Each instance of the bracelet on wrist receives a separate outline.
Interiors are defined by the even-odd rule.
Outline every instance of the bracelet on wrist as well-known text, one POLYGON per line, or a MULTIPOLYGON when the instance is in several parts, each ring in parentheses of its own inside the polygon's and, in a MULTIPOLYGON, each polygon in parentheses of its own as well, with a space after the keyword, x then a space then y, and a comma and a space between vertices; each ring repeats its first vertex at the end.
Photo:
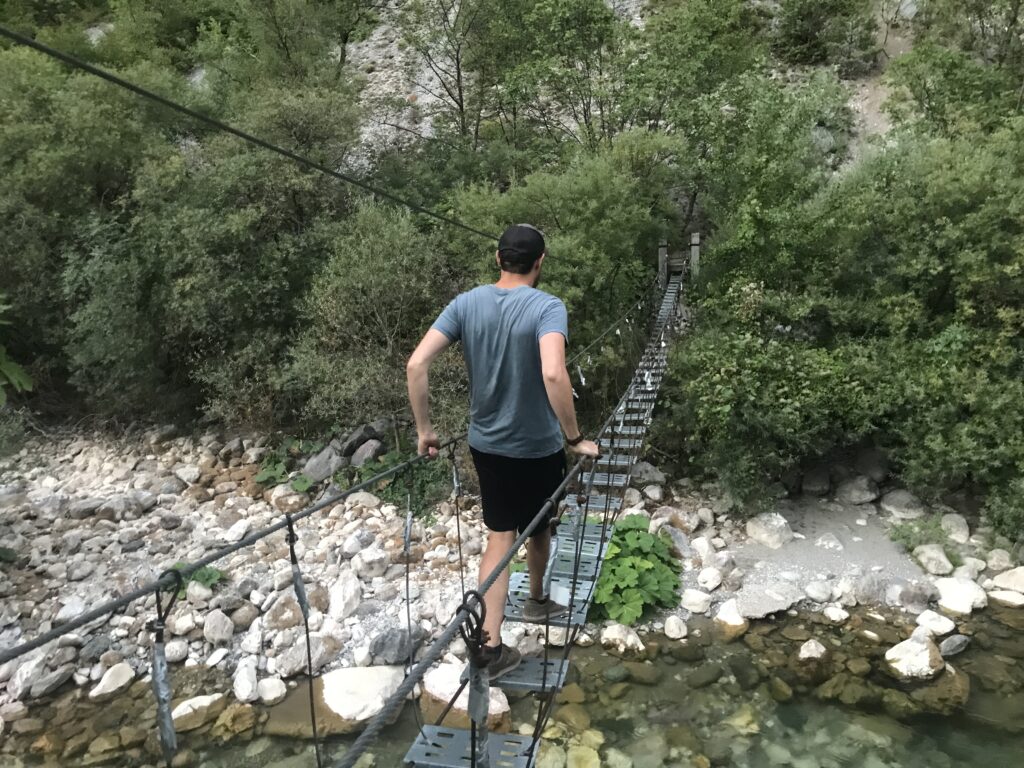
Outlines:
POLYGON ((584 436, 581 432, 575 439, 566 439, 566 443, 570 446, 573 447, 580 444, 584 440, 584 436))

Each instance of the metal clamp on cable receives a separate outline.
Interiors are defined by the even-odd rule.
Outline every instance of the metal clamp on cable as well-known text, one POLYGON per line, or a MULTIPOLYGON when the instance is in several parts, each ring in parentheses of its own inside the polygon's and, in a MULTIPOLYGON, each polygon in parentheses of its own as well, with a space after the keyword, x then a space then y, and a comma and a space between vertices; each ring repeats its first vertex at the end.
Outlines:
POLYGON ((177 749, 176 735, 170 705, 172 696, 164 645, 164 634, 167 620, 174 605, 185 588, 182 572, 171 568, 160 575, 156 592, 157 618, 147 623, 147 629, 154 635, 153 656, 151 677, 153 689, 157 704, 157 719, 159 738, 162 752, 166 765, 170 768, 177 749), (174 580, 173 590, 166 604, 162 606, 160 585, 168 575, 174 580))
POLYGON ((289 513, 286 518, 288 532, 286 536, 286 541, 289 545, 293 586, 297 601, 305 621, 309 621, 310 608, 297 557, 296 546, 298 539, 294 529, 293 519, 289 513))
POLYGON ((467 710, 471 723, 471 753, 472 765, 484 768, 489 766, 487 723, 489 711, 489 679, 487 668, 490 661, 484 646, 489 638, 483 627, 486 614, 486 608, 482 595, 473 590, 465 592, 463 603, 459 610, 465 609, 467 616, 460 628, 460 633, 467 647, 470 662, 463 674, 465 682, 468 678, 469 688, 467 710), (469 602, 475 596, 479 610, 470 607, 469 602))
POLYGON ((296 548, 298 538, 294 528, 294 522, 290 514, 286 514, 287 531, 286 541, 289 546, 290 554, 292 578, 294 592, 302 614, 306 644, 307 668, 311 730, 317 767, 321 768, 322 760, 313 687, 314 675, 309 624, 310 608, 298 560, 296 548))

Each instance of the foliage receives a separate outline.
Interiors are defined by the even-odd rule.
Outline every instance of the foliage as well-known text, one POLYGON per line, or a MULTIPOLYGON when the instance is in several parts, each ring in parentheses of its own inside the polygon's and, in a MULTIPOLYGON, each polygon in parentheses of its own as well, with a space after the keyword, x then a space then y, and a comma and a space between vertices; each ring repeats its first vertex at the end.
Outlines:
POLYGON ((637 622, 648 608, 669 607, 677 605, 680 565, 672 553, 666 536, 648 534, 649 520, 642 515, 629 515, 616 523, 609 544, 608 550, 595 591, 593 609, 597 616, 629 625, 637 622))
POLYGON ((996 490, 987 500, 986 509, 987 516, 994 526, 997 532, 1013 540, 1019 540, 1024 539, 1024 467, 1019 467, 1018 472, 1018 477, 996 490))
MULTIPOLYGON (((0 409, 3 409, 7 401, 7 389, 9 388, 15 393, 31 392, 33 385, 32 380, 22 367, 9 358, 5 346, 0 342, 0 409)), ((0 329, 10 326, 10 322, 6 320, 4 316, 11 306, 6 303, 4 295, 0 293, 0 329)))
MULTIPOLYGON (((394 504, 403 510, 410 501, 417 516, 442 499, 447 498, 451 490, 452 478, 450 463, 446 460, 440 459, 420 462, 400 472, 382 480, 369 489, 383 500, 394 504)), ((341 488, 351 488, 409 460, 408 451, 394 450, 383 455, 373 462, 368 462, 360 467, 341 471, 346 477, 340 481, 341 488)))
POLYGON ((782 59, 793 64, 816 65, 827 63, 837 65, 841 75, 847 77, 861 74, 873 68, 878 51, 876 41, 877 25, 874 15, 874 3, 869 0, 781 0, 775 43, 776 50, 782 59))
MULTIPOLYGON (((189 581, 194 581, 208 588, 213 588, 216 584, 226 580, 226 574, 213 566, 203 566, 186 577, 185 582, 186 588, 189 581)), ((188 563, 182 562, 178 562, 171 567, 178 571, 182 570, 188 566, 188 563)), ((186 593, 182 589, 177 596, 182 599, 186 593)))
POLYGON ((935 516, 930 516, 921 519, 895 523, 889 528, 889 534, 891 539, 902 546, 906 551, 911 552, 918 547, 927 544, 946 544, 946 534, 941 525, 941 520, 935 516))
MULTIPOLYGON (((343 223, 322 225, 315 234, 330 255, 309 288, 302 307, 304 322, 295 344, 286 387, 294 387, 303 395, 305 413, 311 421, 344 422, 355 413, 388 414, 404 409, 407 401, 404 378, 393 374, 403 369, 406 358, 445 297, 453 295, 458 280, 429 238, 417 230, 409 215, 364 203, 343 223)), ((452 395, 461 393, 462 371, 450 359, 432 373, 432 384, 443 402, 455 399, 452 395)), ((439 414, 439 424, 455 421, 439 414)))
MULTIPOLYGON (((254 481, 267 486, 275 486, 284 482, 289 477, 289 468, 296 457, 319 452, 323 447, 322 443, 289 435, 285 435, 272 447, 265 454, 261 461, 260 472, 254 476, 254 481)), ((310 487, 309 480, 301 473, 293 479, 292 484, 293 489, 302 493, 310 487)))
POLYGON ((917 547, 928 544, 941 544, 951 564, 958 566, 962 564, 962 559, 959 554, 949 543, 947 535, 941 524, 941 519, 937 516, 930 516, 921 519, 895 523, 889 528, 889 535, 892 540, 903 547, 905 551, 912 553, 917 547))
POLYGON ((25 421, 22 413, 8 406, 0 409, 0 458, 15 453, 22 446, 26 434, 25 421))
POLYGON ((1010 498, 1024 458, 1021 339, 1024 299, 1024 231, 1021 226, 1023 124, 1017 121, 984 140, 911 139, 875 157, 813 197, 776 207, 766 215, 776 223, 767 239, 750 243, 728 230, 706 257, 708 279, 698 307, 701 330, 675 350, 667 392, 672 405, 661 435, 701 469, 718 468, 740 499, 763 498, 769 484, 783 472, 836 447, 868 436, 891 449, 906 482, 928 496, 963 487, 994 491, 994 499, 1010 498))

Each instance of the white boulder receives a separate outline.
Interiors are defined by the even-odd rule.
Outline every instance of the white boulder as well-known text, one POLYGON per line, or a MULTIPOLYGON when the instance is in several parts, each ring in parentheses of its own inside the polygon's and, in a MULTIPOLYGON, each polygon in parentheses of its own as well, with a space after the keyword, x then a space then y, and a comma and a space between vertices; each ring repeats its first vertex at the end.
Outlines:
POLYGON ((793 532, 787 520, 781 515, 775 512, 760 514, 746 521, 746 532, 749 538, 758 543, 771 549, 778 549, 794 538, 793 532))
POLYGON ((929 637, 915 633, 912 637, 890 648, 884 656, 889 670, 897 679, 904 681, 926 680, 934 677, 940 673, 945 665, 938 648, 929 637))
POLYGON ((636 631, 624 625, 616 623, 603 628, 600 635, 600 642, 605 649, 614 649, 618 654, 623 655, 630 653, 642 653, 644 649, 644 644, 636 631))
POLYGON ((948 618, 931 610, 926 610, 919 615, 916 619, 916 624, 926 629, 934 636, 941 637, 954 631, 955 627, 955 623, 948 618))
POLYGON ((959 615, 968 615, 974 610, 986 607, 988 602, 987 596, 984 590, 975 582, 960 578, 941 578, 936 580, 935 584, 940 593, 939 606, 948 612, 959 615))
POLYGON ((695 614, 704 614, 710 609, 711 601, 711 596, 707 593, 699 590, 687 588, 683 591, 680 604, 683 608, 695 614))
POLYGON ((1016 568, 1004 571, 996 575, 993 580, 996 587, 1003 590, 1007 590, 1024 593, 1024 565, 1016 568))
POLYGON ((680 617, 673 615, 667 618, 665 622, 664 631, 666 637, 673 640, 685 638, 688 632, 686 624, 680 617))

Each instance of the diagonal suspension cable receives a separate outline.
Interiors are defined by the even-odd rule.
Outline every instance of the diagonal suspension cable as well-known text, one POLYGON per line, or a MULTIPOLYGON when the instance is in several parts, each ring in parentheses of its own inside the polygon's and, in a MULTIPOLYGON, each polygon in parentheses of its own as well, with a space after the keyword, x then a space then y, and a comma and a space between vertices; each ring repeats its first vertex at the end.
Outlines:
POLYGON ((68 66, 85 72, 204 124, 304 166, 330 176, 420 214, 495 242, 499 238, 453 218, 426 208, 403 198, 389 191, 363 181, 355 177, 324 165, 304 156, 176 102, 71 55, 0 25, 0 35, 20 45, 27 47, 61 62, 68 66))

